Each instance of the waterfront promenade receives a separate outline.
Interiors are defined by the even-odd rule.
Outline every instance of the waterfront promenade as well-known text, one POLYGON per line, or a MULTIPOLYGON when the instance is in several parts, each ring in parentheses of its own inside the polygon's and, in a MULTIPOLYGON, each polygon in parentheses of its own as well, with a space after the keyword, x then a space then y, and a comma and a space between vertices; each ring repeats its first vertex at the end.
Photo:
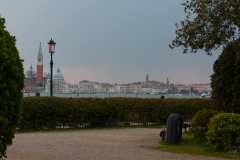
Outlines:
POLYGON ((29 133, 25 133, 17 134, 12 145, 7 152, 8 156, 8 160, 219 160, 219 158, 213 158, 207 157, 186 155, 182 154, 182 155, 164 152, 163 152, 156 148, 159 146, 159 135, 160 129, 135 128, 131 129, 127 128, 128 129, 95 129, 72 131, 29 133))

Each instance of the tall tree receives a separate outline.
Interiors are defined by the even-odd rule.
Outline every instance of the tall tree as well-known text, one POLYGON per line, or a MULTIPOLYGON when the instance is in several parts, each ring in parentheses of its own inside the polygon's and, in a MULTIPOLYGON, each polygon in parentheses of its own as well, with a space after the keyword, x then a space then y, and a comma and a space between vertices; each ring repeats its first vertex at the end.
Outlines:
POLYGON ((16 125, 18 121, 19 117, 20 106, 22 95, 22 91, 24 78, 23 67, 22 62, 19 56, 19 53, 16 47, 16 42, 15 37, 11 36, 9 32, 5 29, 5 19, 0 16, 0 159, 4 159, 6 156, 6 150, 8 145, 12 143, 12 140, 14 136, 16 125))
POLYGON ((236 41, 231 43, 224 48, 223 52, 215 63, 214 66, 214 73, 211 78, 212 82, 211 83, 212 89, 213 87, 212 97, 214 98, 216 105, 217 108, 221 110, 230 112, 234 112, 239 110, 238 108, 240 96, 239 91, 239 72, 240 74, 239 66, 236 65, 240 63, 239 55, 240 57, 239 49, 240 51, 239 41, 236 41))
POLYGON ((232 87, 233 93, 232 107, 232 111, 235 112, 240 113, 240 42, 235 45, 237 45, 236 48, 236 57, 234 65, 235 65, 234 68, 234 75, 235 75, 233 79, 234 79, 232 87))
POLYGON ((208 54, 212 54, 212 51, 222 46, 225 46, 234 40, 239 39, 240 35, 240 29, 239 31, 240 23, 240 0, 185 0, 183 4, 186 15, 186 19, 180 22, 182 23, 177 24, 176 37, 170 45, 171 48, 178 47, 183 47, 185 53, 189 51, 191 52, 195 52, 200 49, 205 50, 208 54))

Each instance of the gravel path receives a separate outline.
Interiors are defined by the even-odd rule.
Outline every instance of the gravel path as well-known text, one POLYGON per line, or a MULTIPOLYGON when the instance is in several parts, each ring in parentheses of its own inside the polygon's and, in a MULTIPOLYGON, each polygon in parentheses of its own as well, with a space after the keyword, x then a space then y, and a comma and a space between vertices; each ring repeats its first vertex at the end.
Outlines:
POLYGON ((220 158, 199 157, 199 156, 182 155, 164 152, 151 148, 158 146, 159 140, 159 129, 140 129, 113 129, 87 130, 59 132, 31 133, 17 134, 14 140, 14 144, 8 149, 8 160, 216 160, 220 158))

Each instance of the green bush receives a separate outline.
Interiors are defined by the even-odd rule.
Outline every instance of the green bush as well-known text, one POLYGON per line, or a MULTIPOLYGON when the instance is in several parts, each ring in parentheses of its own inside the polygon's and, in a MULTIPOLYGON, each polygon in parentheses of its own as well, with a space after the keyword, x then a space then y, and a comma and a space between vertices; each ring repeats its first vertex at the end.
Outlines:
POLYGON ((22 96, 22 92, 24 78, 23 67, 22 63, 20 59, 18 51, 16 47, 16 42, 15 37, 11 36, 9 32, 5 29, 5 21, 1 16, 0 18, 0 74, 0 159, 3 159, 6 155, 7 145, 11 144, 14 136, 15 130, 19 117, 20 105, 22 96))
POLYGON ((208 143, 212 146, 217 150, 223 150, 225 151, 234 149, 239 147, 240 145, 239 141, 240 137, 240 114, 230 113, 219 113, 210 119, 210 122, 208 126, 209 128, 207 135, 208 143))
POLYGON ((201 141, 206 140, 206 134, 208 130, 208 125, 210 118, 214 116, 214 115, 218 113, 217 112, 213 110, 207 109, 205 109, 198 111, 194 116, 192 120, 192 132, 195 139, 201 141))
POLYGON ((179 113, 183 115, 185 119, 191 119, 197 111, 204 108, 208 108, 212 106, 211 100, 189 99, 191 100, 179 99, 146 99, 124 98, 108 98, 104 99, 92 98, 68 98, 46 97, 31 97, 27 98, 24 98, 22 107, 21 120, 19 124, 19 129, 52 129, 65 126, 73 128, 77 128, 86 125, 90 127, 99 127, 116 126, 123 122, 134 122, 146 124, 150 122, 165 124, 169 114, 174 113, 179 113))

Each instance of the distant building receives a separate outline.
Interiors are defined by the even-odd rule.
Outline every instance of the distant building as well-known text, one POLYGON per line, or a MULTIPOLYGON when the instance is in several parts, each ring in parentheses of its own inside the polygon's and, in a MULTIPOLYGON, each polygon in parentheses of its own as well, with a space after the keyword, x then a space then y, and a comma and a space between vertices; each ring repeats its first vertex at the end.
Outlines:
MULTIPOLYGON (((53 92, 56 93, 67 93, 69 88, 70 87, 66 84, 63 73, 61 72, 60 68, 58 68, 56 73, 53 76, 53 92)), ((50 89, 50 74, 48 74, 47 77, 47 82, 45 88, 45 92, 49 93, 50 89)))
POLYGON ((200 93, 209 93, 213 90, 212 89, 210 84, 194 84, 193 83, 192 88, 194 91, 198 91, 200 93))
POLYGON ((103 83, 95 82, 95 92, 98 93, 102 93, 111 92, 112 90, 113 85, 112 85, 108 83, 103 83))
MULTIPOLYGON (((26 77, 24 83, 24 90, 22 91, 29 93, 41 93, 39 94, 45 93, 49 93, 50 91, 50 74, 44 74, 43 57, 43 52, 41 43, 40 43, 38 51, 37 58, 36 70, 34 70, 32 64, 29 69, 26 73, 26 77)), ((73 89, 70 87, 68 87, 64 79, 64 75, 62 73, 59 68, 58 68, 56 73, 53 76, 53 89, 54 93, 63 93, 68 92, 68 88, 70 88, 75 91, 75 89, 73 89)))
POLYGON ((37 86, 43 86, 44 82, 43 84, 44 77, 43 76, 43 55, 41 43, 40 43, 37 59, 37 74, 36 78, 37 82, 37 86))
POLYGON ((94 93, 95 91, 95 87, 96 83, 88 81, 89 80, 82 80, 84 81, 80 81, 79 84, 79 92, 86 93, 94 93))
POLYGON ((170 84, 170 82, 167 76, 166 85, 169 90, 170 84))
POLYGON ((109 90, 109 92, 114 93, 120 93, 121 91, 121 86, 118 84, 114 84, 109 90))
POLYGON ((147 72, 146 77, 146 82, 149 82, 149 74, 147 72))
POLYGON ((32 64, 26 74, 26 77, 24 83, 24 91, 27 92, 32 92, 36 90, 36 74, 34 70, 33 69, 32 64))
POLYGON ((79 85, 77 84, 66 84, 66 93, 79 93, 79 85))
POLYGON ((43 55, 41 43, 40 42, 37 58, 36 73, 34 70, 32 64, 26 74, 26 77, 24 83, 24 92, 30 92, 34 93, 39 92, 39 93, 44 91, 47 78, 43 76, 43 55))
POLYGON ((64 78, 64 75, 61 73, 60 68, 58 68, 56 73, 54 74, 53 81, 53 91, 56 93, 64 93, 65 91, 65 87, 66 89, 65 85, 66 85, 64 78))
POLYGON ((175 84, 174 86, 177 92, 189 92, 190 93, 192 89, 193 88, 189 85, 179 84, 175 84))

